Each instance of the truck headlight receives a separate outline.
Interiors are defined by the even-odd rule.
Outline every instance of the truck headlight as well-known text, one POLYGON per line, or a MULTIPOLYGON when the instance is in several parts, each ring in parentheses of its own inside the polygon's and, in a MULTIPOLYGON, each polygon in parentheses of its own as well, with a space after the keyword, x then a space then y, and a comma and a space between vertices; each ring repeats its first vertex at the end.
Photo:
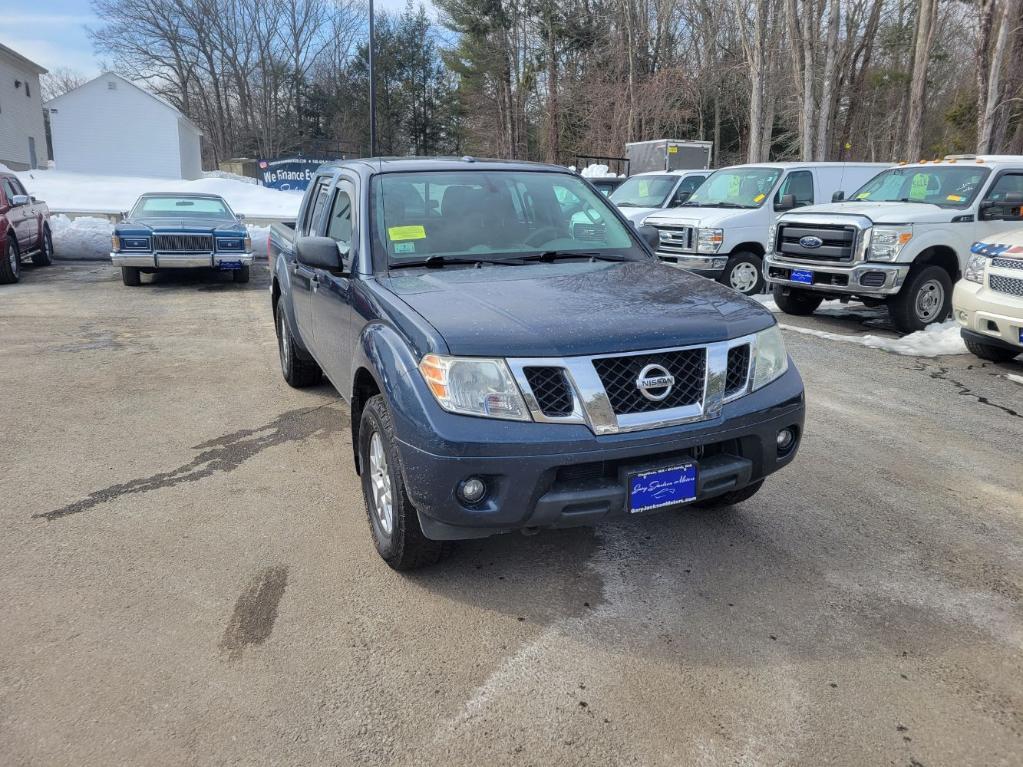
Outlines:
POLYGON ((872 232, 869 249, 869 260, 880 261, 892 261, 896 260, 903 247, 913 238, 912 227, 896 228, 875 227, 872 232))
POLYGON ((758 333, 756 337, 756 351, 753 384, 753 390, 757 390, 777 379, 786 372, 788 365, 788 357, 781 332, 779 326, 775 325, 758 333))
POLYGON ((723 229, 719 228, 700 228, 698 231, 698 240, 697 249, 699 253, 716 253, 720 248, 723 242, 723 229))
POLYGON ((769 228, 769 233, 768 240, 766 244, 766 253, 773 253, 775 249, 775 245, 777 232, 777 224, 771 224, 769 228))
POLYGON ((420 362, 419 369, 439 405, 449 412, 467 415, 526 421, 531 419, 521 394, 507 365, 503 359, 453 357, 428 353, 420 362))
POLYGON ((985 269, 989 261, 988 257, 980 254, 973 254, 969 259, 963 273, 963 279, 983 285, 985 269))
POLYGON ((113 234, 111 238, 111 245, 112 251, 116 252, 120 251, 121 245, 119 236, 117 234, 113 234))

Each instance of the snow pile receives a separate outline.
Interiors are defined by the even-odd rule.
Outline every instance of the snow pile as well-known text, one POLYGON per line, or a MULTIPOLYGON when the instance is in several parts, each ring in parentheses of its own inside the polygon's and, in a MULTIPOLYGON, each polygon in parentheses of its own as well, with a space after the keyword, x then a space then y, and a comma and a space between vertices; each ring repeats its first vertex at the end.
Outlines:
POLYGON ((147 192, 185 192, 218 194, 224 198, 235 212, 249 216, 293 220, 297 215, 302 196, 300 191, 279 191, 231 178, 217 176, 190 181, 158 178, 106 176, 65 172, 53 170, 25 171, 17 174, 30 193, 47 203, 52 211, 91 211, 107 213, 118 213, 130 209, 140 195, 147 192))
POLYGON ((203 178, 217 178, 234 180, 254 185, 258 185, 258 181, 254 178, 233 173, 217 170, 212 171, 203 171, 203 178))
POLYGON ((58 259, 85 259, 89 260, 108 259, 111 248, 111 237, 113 225, 108 219, 96 217, 80 217, 73 220, 64 215, 51 216, 50 222, 54 248, 54 257, 58 259))
POLYGON ((830 340, 861 344, 865 346, 907 356, 930 357, 963 354, 967 351, 960 334, 958 325, 953 319, 898 338, 892 338, 870 335, 846 335, 786 324, 780 324, 783 329, 830 340))
POLYGON ((258 226, 249 224, 247 227, 249 235, 252 241, 252 249, 255 259, 266 259, 268 254, 267 245, 270 233, 270 226, 258 226))
MULTIPOLYGON (((610 171, 609 166, 602 164, 592 164, 582 169, 580 175, 587 178, 610 177, 617 177, 626 178, 625 174, 617 175, 610 171)), ((573 165, 570 170, 575 170, 573 165)))

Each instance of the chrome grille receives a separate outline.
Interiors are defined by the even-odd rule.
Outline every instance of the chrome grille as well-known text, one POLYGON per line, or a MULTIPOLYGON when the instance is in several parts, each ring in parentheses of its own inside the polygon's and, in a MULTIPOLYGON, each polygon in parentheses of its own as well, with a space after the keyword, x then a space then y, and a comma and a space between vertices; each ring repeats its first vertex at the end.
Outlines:
POLYGON ((706 377, 707 355, 705 347, 671 352, 594 359, 593 364, 602 383, 613 411, 619 415, 651 412, 697 404, 702 401, 706 377), (668 371, 675 379, 670 392, 663 400, 653 401, 644 397, 637 385, 637 380, 645 367, 652 364, 659 365, 668 371))
POLYGON ((856 227, 833 224, 779 224, 775 246, 776 252, 785 259, 816 261, 827 261, 848 262, 853 260, 857 231, 856 227), (822 244, 815 248, 807 248, 800 244, 800 239, 813 236, 821 240, 822 244))
POLYGON ((541 411, 545 416, 553 418, 569 416, 573 412, 574 401, 571 388, 567 380, 563 369, 558 367, 547 367, 532 366, 522 369, 541 411))
POLYGON ((656 253, 666 255, 675 255, 695 252, 695 227, 677 226, 666 227, 658 226, 659 238, 659 243, 656 253))
POLYGON ((1023 270, 1023 259, 996 258, 998 257, 992 259, 991 266, 1001 268, 1014 269, 1023 270))
POLYGON ((999 275, 991 274, 989 277, 989 286, 992 290, 1014 296, 1023 297, 1023 279, 1012 278, 999 275))
POLYGON ((730 349, 728 353, 725 386, 725 397, 736 394, 746 388, 749 374, 750 360, 750 347, 747 343, 730 349))
POLYGON ((213 249, 213 236, 205 234, 155 234, 154 239, 154 248, 157 252, 166 253, 211 253, 213 249))

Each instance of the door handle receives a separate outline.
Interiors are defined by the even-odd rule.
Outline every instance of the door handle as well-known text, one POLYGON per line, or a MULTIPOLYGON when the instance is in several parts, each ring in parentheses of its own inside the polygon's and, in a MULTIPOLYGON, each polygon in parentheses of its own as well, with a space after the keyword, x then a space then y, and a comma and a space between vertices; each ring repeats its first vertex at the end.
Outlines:
POLYGON ((318 291, 319 281, 317 274, 313 274, 310 279, 311 290, 314 292, 318 291))

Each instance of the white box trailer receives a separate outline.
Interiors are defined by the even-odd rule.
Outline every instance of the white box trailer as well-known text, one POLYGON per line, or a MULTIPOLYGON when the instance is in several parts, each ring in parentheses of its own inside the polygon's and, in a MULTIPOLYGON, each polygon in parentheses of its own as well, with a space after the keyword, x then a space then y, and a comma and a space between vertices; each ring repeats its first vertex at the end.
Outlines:
POLYGON ((654 171, 688 170, 692 169, 705 170, 711 168, 713 141, 687 141, 663 139, 648 141, 626 143, 626 155, 629 160, 629 174, 633 174, 654 171))

